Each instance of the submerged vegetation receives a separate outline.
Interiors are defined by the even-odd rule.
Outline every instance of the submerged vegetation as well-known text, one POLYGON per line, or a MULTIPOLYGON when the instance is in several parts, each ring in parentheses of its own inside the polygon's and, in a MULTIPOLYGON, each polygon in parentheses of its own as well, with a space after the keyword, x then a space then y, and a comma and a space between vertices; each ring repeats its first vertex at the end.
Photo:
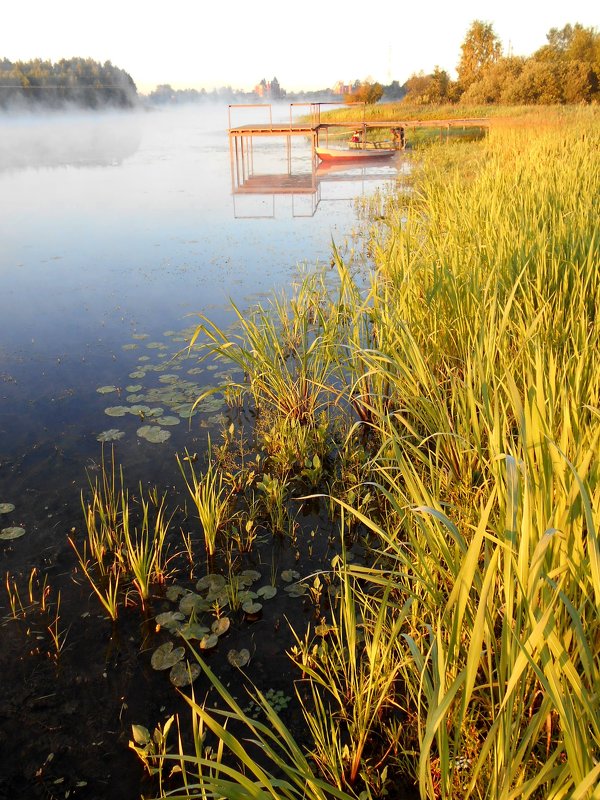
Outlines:
POLYGON ((190 695, 193 743, 188 750, 180 733, 176 752, 169 751, 168 727, 134 732, 133 747, 159 779, 161 797, 400 797, 402 785, 415 784, 421 798, 594 798, 600 781, 600 729, 596 705, 600 686, 600 381, 597 307, 600 290, 597 202, 600 189, 599 134, 594 110, 494 127, 485 142, 434 147, 415 166, 412 190, 378 198, 369 212, 380 220, 371 232, 372 275, 365 289, 335 253, 339 281, 334 291, 318 274, 306 278, 292 298, 240 319, 237 331, 222 331, 203 319, 193 340, 196 349, 242 368, 246 380, 231 388, 231 425, 215 458, 225 484, 217 483, 213 468, 187 486, 224 503, 223 485, 235 486, 237 498, 221 527, 213 508, 209 525, 230 555, 258 521, 291 538, 311 534, 279 515, 321 497, 337 532, 337 552, 329 568, 300 582, 314 608, 314 624, 299 632, 288 656, 297 665, 296 690, 307 732, 301 746, 263 693, 253 689, 251 707, 263 717, 250 716, 196 650, 193 655, 225 706, 216 710, 190 695), (242 410, 252 410, 252 447, 244 439, 242 410))

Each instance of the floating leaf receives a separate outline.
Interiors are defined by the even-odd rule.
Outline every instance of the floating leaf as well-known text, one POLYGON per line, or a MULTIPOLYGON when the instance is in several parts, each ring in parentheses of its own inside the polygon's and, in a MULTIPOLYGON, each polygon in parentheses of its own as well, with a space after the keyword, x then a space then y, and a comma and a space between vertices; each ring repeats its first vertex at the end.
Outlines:
POLYGON ((237 597, 238 601, 243 605, 244 603, 258 598, 258 594, 256 592, 249 590, 242 590, 237 592, 237 597))
POLYGON ((191 615, 193 613, 200 613, 209 609, 210 606, 206 599, 195 593, 189 591, 181 600, 179 606, 180 611, 187 616, 191 615))
POLYGON ((164 670, 170 668, 183 659, 185 652, 185 648, 181 647, 173 648, 173 642, 166 642, 155 650, 151 658, 151 666, 156 670, 164 670))
POLYGON ((169 676, 171 683, 178 688, 190 685, 200 674, 200 666, 195 663, 190 664, 186 662, 180 661, 172 667, 169 676))
POLYGON ((300 578, 300 574, 296 570, 288 569, 281 572, 281 577, 284 581, 289 583, 293 580, 300 578))
POLYGON ((169 630, 175 630, 181 627, 180 624, 185 618, 184 613, 170 611, 159 614, 155 617, 156 623, 160 626, 169 630))
POLYGON ((145 377, 146 373, 146 371, 142 370, 137 370, 130 373, 129 372, 129 377, 136 379, 141 379, 145 377))
POLYGON ((252 582, 258 581, 261 577, 261 573, 255 570, 249 569, 244 569, 240 574, 240 576, 248 579, 252 582))
POLYGON ((233 649, 228 652, 227 657, 228 662, 233 666, 241 668, 249 663, 250 659, 250 653, 247 649, 243 649, 239 651, 233 649))
POLYGON ((226 633, 230 627, 230 619, 227 617, 221 617, 217 619, 212 623, 211 628, 212 632, 219 637, 226 633))
POLYGON ((113 417, 121 416, 125 416, 129 411, 129 407, 123 406, 117 406, 113 407, 109 407, 105 409, 105 413, 110 416, 115 416, 113 417))
POLYGON ((208 574, 197 581, 196 588, 200 590, 208 589, 213 592, 221 590, 226 584, 226 580, 224 576, 219 574, 208 574))
POLYGON ((170 431, 167 431, 159 427, 151 426, 143 426, 137 430, 137 435, 151 443, 163 443, 169 439, 171 435, 170 431))
POLYGON ((244 612, 247 616, 252 617, 257 616, 261 612, 262 608, 262 604, 257 602, 249 601, 243 604, 242 608, 244 612))
POLYGON ((133 339, 138 340, 143 340, 149 338, 149 335, 147 334, 133 334, 132 337, 133 339))
POLYGON ((284 591, 291 597, 298 597, 302 596, 306 594, 307 588, 304 584, 295 583, 289 586, 284 587, 284 591))
POLYGON ((169 586, 166 592, 166 598, 172 602, 176 602, 182 597, 189 593, 189 591, 183 587, 176 584, 169 586))
POLYGON ((134 343, 130 343, 122 345, 122 349, 125 351, 129 351, 134 350, 138 348, 138 345, 134 343))
POLYGON ((156 419, 157 423, 160 425, 172 426, 180 424, 181 421, 179 417, 171 416, 161 416, 156 419))
POLYGON ((106 385, 108 386, 103 386, 99 387, 96 389, 97 393, 104 394, 112 393, 117 391, 117 387, 112 385, 106 385))
POLYGON ((96 438, 97 441, 102 442, 108 442, 117 441, 121 439, 125 436, 125 432, 118 429, 108 429, 108 430, 101 432, 96 438))
POLYGON ((26 531, 23 527, 13 526, 4 528, 0 533, 0 539, 5 540, 11 540, 19 538, 24 535, 26 531))
POLYGON ((272 599, 277 593, 277 588, 271 585, 266 585, 261 587, 257 591, 257 595, 265 599, 265 600, 272 599))
POLYGON ((218 636, 213 633, 209 635, 200 640, 199 645, 200 649, 205 650, 212 649, 217 645, 218 641, 218 636))
POLYGON ((15 505, 11 503, 0 503, 0 514, 6 514, 10 513, 15 510, 15 505))
POLYGON ((209 633, 209 629, 205 626, 198 623, 187 623, 178 630, 179 635, 187 639, 201 639, 209 633))

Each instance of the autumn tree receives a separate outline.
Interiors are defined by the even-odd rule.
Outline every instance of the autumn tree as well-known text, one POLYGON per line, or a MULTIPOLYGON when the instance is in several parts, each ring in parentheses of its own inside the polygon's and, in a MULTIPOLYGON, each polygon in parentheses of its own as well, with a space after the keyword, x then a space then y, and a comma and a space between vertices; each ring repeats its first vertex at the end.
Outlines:
POLYGON ((367 81, 364 81, 354 86, 352 92, 344 97, 345 102, 350 103, 354 103, 363 102, 367 104, 375 104, 380 100, 384 92, 384 88, 380 83, 367 81))
POLYGON ((501 44, 490 23, 475 20, 471 25, 461 46, 461 57, 457 69, 459 83, 464 91, 480 78, 485 68, 499 59, 502 52, 501 44))

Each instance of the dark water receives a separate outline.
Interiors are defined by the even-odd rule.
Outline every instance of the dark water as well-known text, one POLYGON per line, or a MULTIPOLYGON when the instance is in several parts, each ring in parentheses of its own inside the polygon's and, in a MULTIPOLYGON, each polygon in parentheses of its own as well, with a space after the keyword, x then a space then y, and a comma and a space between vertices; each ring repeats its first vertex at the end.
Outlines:
MULTIPOLYGON (((227 379, 220 368, 180 354, 200 313, 223 327, 232 322, 231 300, 243 310, 279 291, 287 292, 301 271, 329 264, 332 239, 349 259, 357 246, 355 198, 391 184, 401 163, 365 169, 314 171, 307 144, 293 143, 291 161, 279 139, 255 143, 252 177, 261 177, 262 193, 233 193, 226 107, 196 107, 151 112, 0 117, 0 503, 14 503, 15 511, 0 515, 0 526, 24 526, 25 536, 0 543, 0 569, 9 589, 0 588, 0 798, 41 797, 134 798, 144 789, 139 763, 126 747, 133 722, 152 727, 174 710, 176 695, 167 680, 148 666, 154 622, 145 622, 138 609, 127 610, 113 629, 84 581, 79 583, 67 533, 84 534, 80 493, 101 462, 103 432, 118 431, 114 454, 130 486, 140 483, 174 493, 178 477, 175 454, 187 449, 202 453, 219 424, 220 402, 205 405, 190 420, 189 407, 199 390, 227 379), (160 427, 170 435, 164 443, 152 443, 139 434, 148 412, 167 419, 160 427), (298 193, 279 193, 282 183, 263 179, 289 172, 300 176, 298 193), (55 659, 48 627, 57 616, 65 647, 55 659), (14 621, 9 602, 16 586, 27 612, 14 621), (40 606, 46 584, 49 611, 40 606)), ((313 612, 308 604, 284 596, 253 626, 240 624, 229 634, 230 646, 250 648, 254 655, 251 674, 263 687, 290 690, 290 665, 285 652, 292 642, 287 619, 297 616, 302 630, 313 612)), ((327 546, 315 544, 309 554, 287 547, 256 563, 265 583, 272 572, 295 566, 310 572, 310 557, 328 558, 327 546)), ((221 654, 215 657, 224 680, 234 682, 238 675, 221 654)), ((299 714, 290 713, 288 724, 302 738, 299 714)), ((305 520, 316 530, 323 520, 305 520)))

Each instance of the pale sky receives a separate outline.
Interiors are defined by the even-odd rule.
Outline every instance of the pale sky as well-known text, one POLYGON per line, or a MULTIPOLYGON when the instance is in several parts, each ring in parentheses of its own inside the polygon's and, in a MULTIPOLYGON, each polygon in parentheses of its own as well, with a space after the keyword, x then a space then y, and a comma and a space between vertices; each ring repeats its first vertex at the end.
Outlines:
POLYGON ((437 64, 454 76, 461 44, 473 19, 491 23, 505 50, 515 55, 529 55, 545 43, 548 29, 577 23, 596 28, 600 25, 600 3, 596 0, 450 0, 377 0, 304 0, 297 2, 278 0, 109 0, 91 4, 82 0, 0 0, 0 58, 26 61, 36 57, 51 61, 78 56, 111 62, 129 73, 142 93, 152 91, 157 84, 168 83, 175 88, 213 88, 221 86, 249 90, 261 80, 276 77, 283 88, 289 91, 330 87, 338 81, 350 82, 370 78, 385 84, 395 79, 402 83, 414 72, 431 72, 437 64))

